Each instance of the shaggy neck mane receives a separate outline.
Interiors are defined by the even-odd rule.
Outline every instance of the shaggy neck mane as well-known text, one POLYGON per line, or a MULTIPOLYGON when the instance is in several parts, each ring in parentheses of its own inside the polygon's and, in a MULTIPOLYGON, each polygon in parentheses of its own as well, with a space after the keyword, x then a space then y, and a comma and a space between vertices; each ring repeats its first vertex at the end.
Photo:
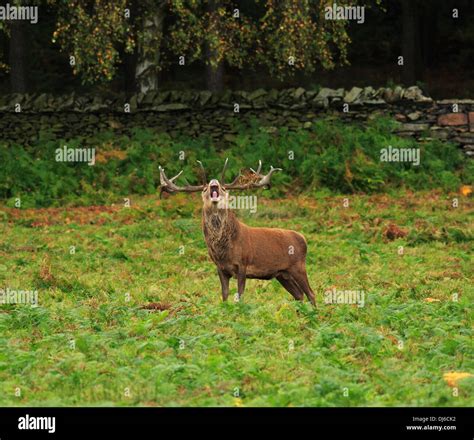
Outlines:
POLYGON ((230 244, 237 234, 238 228, 238 221, 234 213, 228 209, 203 209, 203 224, 204 234, 210 251, 217 260, 225 259, 230 244))

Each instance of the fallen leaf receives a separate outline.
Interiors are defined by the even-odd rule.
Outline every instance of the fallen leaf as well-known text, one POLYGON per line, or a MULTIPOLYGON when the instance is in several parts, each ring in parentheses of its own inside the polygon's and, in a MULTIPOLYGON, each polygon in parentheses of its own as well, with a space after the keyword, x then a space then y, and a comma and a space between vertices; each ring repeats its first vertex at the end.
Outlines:
POLYGON ((466 197, 471 195, 473 192, 472 186, 470 185, 464 185, 460 187, 460 194, 466 197))
POLYGON ((472 376, 472 374, 471 373, 461 372, 448 372, 443 375, 444 380, 445 380, 450 387, 456 387, 458 381, 472 376))
POLYGON ((435 302, 440 302, 440 299, 428 297, 423 300, 426 302, 430 302, 428 303, 435 302))

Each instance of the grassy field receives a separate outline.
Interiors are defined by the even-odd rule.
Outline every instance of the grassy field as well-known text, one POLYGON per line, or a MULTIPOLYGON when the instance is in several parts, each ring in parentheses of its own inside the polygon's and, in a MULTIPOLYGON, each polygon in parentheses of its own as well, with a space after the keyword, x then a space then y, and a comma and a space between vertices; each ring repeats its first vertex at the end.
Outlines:
MULTIPOLYGON (((249 281, 243 301, 222 303, 218 278, 205 246, 200 227, 200 196, 177 196, 160 201, 156 195, 132 199, 131 208, 121 206, 18 210, 9 208, 0 209, 0 288, 39 290, 39 306, 0 305, 0 405, 289 406, 463 406, 473 405, 474 377, 446 380, 445 373, 474 371, 472 316, 473 293, 472 228, 473 199, 432 191, 386 195, 348 195, 349 206, 344 208, 343 197, 323 193, 271 201, 262 192, 256 214, 241 212, 240 217, 250 225, 288 227, 302 232, 309 242, 308 275, 319 304, 313 310, 308 302, 298 303, 275 281, 249 281), (323 303, 323 293, 328 289, 365 291, 365 306, 323 303), (459 207, 452 207, 452 197, 459 197, 459 207)), ((232 294, 237 285, 231 281, 232 294)))

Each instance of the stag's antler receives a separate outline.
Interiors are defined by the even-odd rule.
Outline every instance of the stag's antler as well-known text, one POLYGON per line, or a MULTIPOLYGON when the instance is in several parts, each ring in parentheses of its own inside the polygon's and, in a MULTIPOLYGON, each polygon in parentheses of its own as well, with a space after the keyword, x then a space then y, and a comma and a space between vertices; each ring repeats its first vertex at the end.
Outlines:
POLYGON ((232 183, 228 184, 225 184, 225 173, 227 169, 228 162, 228 158, 226 158, 223 169, 221 175, 221 181, 225 188, 229 188, 233 185, 235 185, 240 178, 241 176, 241 171, 240 169, 238 174, 232 183))
MULTIPOLYGON (((241 190, 257 188, 264 187, 271 187, 271 177, 274 172, 283 170, 280 168, 275 168, 272 166, 270 166, 270 172, 266 175, 261 175, 262 162, 263 161, 259 160, 259 165, 257 171, 256 171, 251 168, 250 169, 254 175, 257 180, 243 184, 237 184, 238 181, 241 176, 241 171, 232 183, 227 184, 223 184, 226 189, 241 190)), ((227 164, 228 158, 226 160, 223 171, 222 177, 223 179, 227 164)))
POLYGON ((201 161, 199 160, 196 161, 199 163, 201 170, 201 174, 202 184, 203 186, 207 184, 207 177, 205 169, 201 161))
POLYGON ((194 185, 178 186, 173 182, 183 173, 182 169, 178 174, 172 178, 168 179, 165 173, 163 168, 159 165, 160 179, 160 198, 163 192, 165 192, 172 194, 178 192, 195 192, 202 191, 205 184, 207 183, 206 178, 206 174, 202 162, 198 161, 202 170, 203 185, 194 185))

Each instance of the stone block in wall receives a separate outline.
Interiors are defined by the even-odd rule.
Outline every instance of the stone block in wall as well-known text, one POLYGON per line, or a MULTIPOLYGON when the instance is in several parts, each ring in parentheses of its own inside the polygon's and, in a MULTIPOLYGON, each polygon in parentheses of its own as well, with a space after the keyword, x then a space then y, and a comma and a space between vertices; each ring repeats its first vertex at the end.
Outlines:
POLYGON ((376 91, 373 87, 369 86, 364 88, 362 93, 360 97, 360 100, 364 102, 365 101, 370 100, 375 97, 377 92, 376 91))
POLYGON ((322 98, 318 96, 316 96, 312 102, 313 106, 319 108, 328 108, 329 104, 329 99, 326 97, 322 98))
POLYGON ((445 99, 437 101, 438 104, 443 105, 451 105, 455 104, 460 105, 474 105, 474 99, 445 99))
POLYGON ((299 99, 305 94, 305 89, 301 87, 300 87, 296 89, 293 94, 293 98, 298 100, 299 99))
POLYGON ((201 91, 200 94, 199 102, 201 106, 204 106, 208 103, 212 96, 212 93, 209 91, 201 91))
POLYGON ((362 103, 365 105, 372 106, 381 106, 386 105, 386 101, 382 99, 380 99, 375 98, 375 99, 366 100, 362 103))
POLYGON ((463 148, 464 154, 469 157, 474 157, 474 145, 464 145, 463 148))
POLYGON ((450 130, 448 129, 442 129, 444 128, 434 126, 430 128, 430 136, 432 136, 434 138, 445 140, 449 138, 450 136, 450 130))
MULTIPOLYGON (((397 86, 393 89, 389 88, 384 89, 383 94, 383 99, 388 103, 394 103, 401 100, 403 96, 404 92, 403 88, 399 86, 397 86)), ((409 99, 411 98, 406 98, 409 99)))
POLYGON ((247 98, 248 98, 249 101, 254 101, 267 95, 267 91, 261 88, 250 93, 247 98))
POLYGON ((397 132, 396 134, 401 137, 412 138, 416 137, 418 133, 416 133, 412 131, 400 131, 402 132, 397 132))
POLYGON ((344 102, 349 103, 355 103, 361 95, 363 91, 363 89, 358 87, 353 87, 350 91, 345 94, 344 98, 344 102))
POLYGON ((474 132, 474 112, 469 112, 468 114, 468 118, 470 130, 472 132, 474 132))
POLYGON ((443 114, 438 117, 438 125, 445 126, 454 126, 467 125, 468 121, 467 119, 467 115, 464 113, 446 113, 448 114, 443 114))
POLYGON ((292 110, 298 110, 305 109, 307 107, 305 103, 300 103, 302 104, 294 104, 289 107, 292 110))
POLYGON ((327 88, 321 88, 316 97, 315 100, 322 101, 329 98, 334 98, 338 97, 340 98, 344 97, 345 91, 341 88, 336 90, 327 88))
POLYGON ((455 141, 461 144, 473 144, 474 142, 474 133, 463 133, 458 136, 454 138, 454 142, 455 141))
POLYGON ((182 110, 189 109, 189 106, 185 104, 177 103, 172 103, 168 104, 163 104, 151 107, 155 111, 163 112, 170 111, 182 110))
POLYGON ((407 118, 411 121, 417 121, 422 115, 423 114, 419 111, 414 111, 416 112, 412 112, 408 114, 407 113, 407 118))
POLYGON ((396 131, 399 132, 420 132, 428 130, 430 127, 430 125, 426 123, 417 123, 419 124, 413 123, 405 123, 398 127, 397 127, 396 131))

